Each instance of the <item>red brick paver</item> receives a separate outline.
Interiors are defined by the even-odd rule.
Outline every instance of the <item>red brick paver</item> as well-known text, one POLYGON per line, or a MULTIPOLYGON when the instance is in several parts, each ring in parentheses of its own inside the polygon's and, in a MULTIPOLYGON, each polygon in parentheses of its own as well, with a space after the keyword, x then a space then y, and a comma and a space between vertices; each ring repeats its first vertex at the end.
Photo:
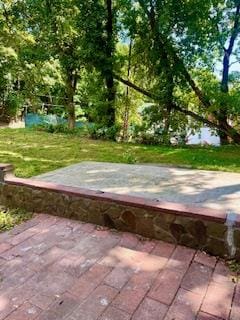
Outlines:
POLYGON ((233 281, 232 275, 223 262, 204 253, 181 246, 177 246, 159 241, 143 239, 130 233, 113 232, 105 228, 41 214, 36 216, 31 220, 2 235, 0 245, 0 320, 136 320, 240 320, 240 284, 233 281))
POLYGON ((167 312, 167 306, 156 301, 148 298, 146 298, 140 305, 140 306, 136 312, 135 313, 132 319, 135 320, 143 320, 147 319, 156 320, 163 320, 167 312))
POLYGON ((234 285, 228 284, 220 284, 212 282, 209 286, 204 300, 202 305, 201 310, 205 312, 213 315, 222 319, 228 319, 231 308, 234 291, 234 285))
POLYGON ((184 289, 180 289, 177 294, 174 300, 172 305, 170 306, 169 310, 165 319, 168 320, 195 320, 196 316, 201 304, 201 298, 202 297, 197 294, 190 291, 184 289))

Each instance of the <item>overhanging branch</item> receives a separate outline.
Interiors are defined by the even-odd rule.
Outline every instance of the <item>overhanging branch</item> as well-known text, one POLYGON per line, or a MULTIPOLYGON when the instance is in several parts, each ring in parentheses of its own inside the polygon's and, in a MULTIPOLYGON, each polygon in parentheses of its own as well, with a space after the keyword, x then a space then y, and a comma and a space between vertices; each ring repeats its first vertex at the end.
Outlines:
MULTIPOLYGON (((191 117, 199 122, 201 122, 208 125, 208 126, 212 128, 217 129, 225 133, 227 133, 227 131, 226 131, 217 124, 199 115, 192 111, 182 108, 174 103, 172 103, 172 109, 179 112, 191 117)), ((160 97, 140 87, 128 80, 123 79, 121 76, 114 74, 114 78, 118 81, 128 86, 138 92, 142 94, 155 101, 160 101, 160 97)))

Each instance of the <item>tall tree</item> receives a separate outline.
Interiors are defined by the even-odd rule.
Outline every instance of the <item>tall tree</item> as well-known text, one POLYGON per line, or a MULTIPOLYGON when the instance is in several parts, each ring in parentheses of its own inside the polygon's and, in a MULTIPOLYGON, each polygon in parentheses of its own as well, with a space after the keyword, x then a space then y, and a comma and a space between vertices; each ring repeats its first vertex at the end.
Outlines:
MULTIPOLYGON (((225 95, 229 95, 229 77, 232 55, 234 55, 234 51, 237 39, 239 35, 240 31, 240 0, 235 1, 235 13, 228 15, 227 19, 225 20, 227 24, 231 26, 230 30, 227 33, 227 39, 224 39, 226 44, 228 41, 227 48, 225 43, 222 48, 223 52, 223 62, 222 73, 221 88, 221 92, 225 95)), ((220 126, 224 128, 228 128, 231 130, 228 120, 228 107, 225 102, 227 100, 223 99, 220 105, 220 110, 217 112, 217 116, 220 126)), ((221 143, 226 145, 228 142, 228 135, 225 133, 220 131, 221 143)), ((232 4, 231 7, 232 10, 232 4)))
MULTIPOLYGON (((128 1, 128 8, 129 14, 135 17, 134 21, 129 17, 125 26, 129 31, 134 33, 142 44, 141 49, 147 57, 149 67, 154 69, 156 76, 159 79, 162 73, 167 80, 165 84, 161 94, 152 87, 154 95, 157 96, 162 106, 166 103, 171 104, 171 110, 181 112, 192 116, 195 120, 203 122, 216 128, 221 134, 229 137, 236 143, 240 143, 240 132, 230 124, 220 121, 221 107, 215 105, 199 85, 191 72, 194 67, 201 65, 206 68, 212 65, 217 61, 216 52, 218 48, 219 33, 216 29, 216 24, 220 21, 226 23, 226 14, 223 9, 228 4, 228 12, 232 16, 232 7, 238 5, 238 1, 199 1, 196 6, 196 1, 180 1, 176 3, 175 1, 150 0, 148 1, 139 0, 137 1, 128 1), (199 107, 195 106, 193 110, 186 110, 183 106, 179 106, 174 96, 174 92, 176 88, 183 85, 188 85, 199 99, 199 107), (163 99, 164 93, 166 94, 164 104, 163 99), (216 10, 218 13, 215 18, 214 13, 216 10), (209 115, 215 115, 210 120, 209 115)), ((234 26, 234 35, 236 38, 236 26, 234 26)))
POLYGON ((114 108, 116 93, 116 89, 114 84, 113 69, 113 57, 115 49, 115 45, 114 24, 113 1, 114 0, 105 0, 106 10, 107 13, 106 18, 106 52, 105 50, 106 56, 106 63, 104 73, 106 83, 107 91, 107 107, 106 111, 107 115, 107 125, 110 126, 115 124, 115 108, 114 108))
POLYGON ((102 76, 102 88, 104 88, 101 98, 99 95, 100 102, 98 111, 99 115, 98 120, 100 124, 109 127, 114 126, 115 121, 116 84, 115 86, 113 75, 116 63, 115 62, 117 35, 117 26, 116 28, 117 18, 115 1, 111 0, 96 0, 87 2, 83 1, 78 4, 81 14, 85 18, 82 19, 80 29, 84 31, 84 48, 85 46, 84 54, 87 64, 88 71, 94 73, 96 71, 102 76))
POLYGON ((78 79, 81 75, 81 70, 84 66, 83 47, 83 42, 84 34, 80 27, 81 23, 84 18, 80 13, 79 6, 79 1, 72 0, 68 1, 62 0, 57 0, 53 1, 47 0, 41 1, 26 0, 23 14, 26 18, 28 22, 28 31, 33 34, 37 43, 38 49, 42 51, 44 58, 49 59, 52 57, 58 60, 61 67, 62 78, 64 83, 64 95, 63 99, 66 109, 68 117, 68 124, 69 128, 75 128, 75 108, 74 97, 76 92, 78 79))

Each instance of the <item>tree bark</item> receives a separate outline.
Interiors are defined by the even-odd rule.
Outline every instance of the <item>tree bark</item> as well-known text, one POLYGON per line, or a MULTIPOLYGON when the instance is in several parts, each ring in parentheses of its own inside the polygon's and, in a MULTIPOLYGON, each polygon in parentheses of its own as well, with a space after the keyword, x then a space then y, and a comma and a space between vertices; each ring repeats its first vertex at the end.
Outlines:
POLYGON ((67 104, 66 106, 68 117, 68 128, 70 129, 74 129, 76 124, 76 118, 75 109, 74 96, 76 91, 77 81, 77 74, 76 76, 73 72, 69 72, 66 81, 66 89, 67 87, 66 96, 66 100, 67 104))
MULTIPOLYGON (((221 92, 224 94, 228 95, 229 91, 229 81, 230 59, 233 51, 234 45, 240 30, 239 29, 240 8, 240 4, 239 3, 236 7, 236 9, 234 23, 231 34, 229 42, 228 49, 224 48, 223 67, 222 77, 221 84, 221 92)), ((217 117, 220 126, 225 128, 229 126, 228 123, 228 118, 227 107, 223 101, 221 105, 220 104, 220 109, 217 113, 217 117)), ((222 132, 219 132, 220 137, 221 141, 221 144, 224 145, 229 143, 228 135, 222 132)))
MULTIPOLYGON (((163 135, 163 139, 164 143, 169 144, 170 142, 169 131, 171 123, 171 115, 173 102, 174 80, 171 64, 168 53, 162 41, 160 31, 160 27, 158 22, 159 20, 159 13, 153 1, 150 2, 150 11, 145 8, 145 4, 143 0, 140 0, 141 6, 145 9, 148 16, 149 21, 149 25, 151 30, 153 42, 153 47, 156 52, 160 55, 160 61, 156 61, 155 73, 157 77, 161 78, 161 81, 163 81, 163 76, 165 81, 165 93, 162 98, 162 102, 161 105, 164 106, 163 114, 164 124, 163 135)), ((162 90, 162 88, 159 89, 162 90)))
POLYGON ((104 72, 105 79, 107 90, 107 95, 106 104, 107 102, 106 111, 106 123, 109 127, 114 125, 115 123, 115 109, 114 105, 115 103, 116 92, 113 75, 113 61, 114 45, 114 41, 113 20, 114 20, 113 15, 113 7, 112 0, 105 0, 106 8, 107 12, 106 27, 107 40, 106 41, 106 69, 104 72))
MULTIPOLYGON (((123 141, 127 141, 128 139, 129 120, 129 114, 130 110, 129 101, 129 88, 130 87, 126 86, 126 99, 124 112, 123 127, 123 141)), ((128 63, 127 76, 127 80, 131 79, 130 78, 131 70, 132 50, 132 40, 130 40, 128 58, 128 63)))

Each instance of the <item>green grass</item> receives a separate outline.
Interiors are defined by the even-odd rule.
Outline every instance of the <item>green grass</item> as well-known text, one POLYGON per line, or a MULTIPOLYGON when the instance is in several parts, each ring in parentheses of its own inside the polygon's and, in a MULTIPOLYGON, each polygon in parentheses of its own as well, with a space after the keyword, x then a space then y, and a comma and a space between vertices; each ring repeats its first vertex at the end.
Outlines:
POLYGON ((11 229, 16 225, 28 220, 29 219, 32 217, 32 214, 24 212, 23 210, 17 209, 6 209, 2 207, 0 207, 0 232, 3 232, 11 229))
POLYGON ((240 147, 235 146, 217 147, 180 147, 148 146, 131 144, 127 144, 105 141, 93 140, 83 137, 71 135, 55 134, 26 129, 0 129, 0 162, 5 163, 11 163, 16 167, 15 174, 20 177, 29 177, 53 170, 62 167, 83 161, 96 161, 126 163, 132 162, 141 163, 161 163, 182 166, 188 166, 194 168, 212 170, 221 170, 225 171, 240 172, 240 147))

